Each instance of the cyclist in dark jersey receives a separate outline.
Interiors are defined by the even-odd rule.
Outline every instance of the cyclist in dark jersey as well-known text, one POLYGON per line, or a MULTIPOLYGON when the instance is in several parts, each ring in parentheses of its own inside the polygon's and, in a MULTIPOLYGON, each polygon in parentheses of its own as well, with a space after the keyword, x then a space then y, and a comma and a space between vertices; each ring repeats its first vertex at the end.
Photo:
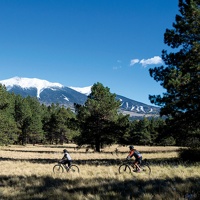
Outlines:
POLYGON ((134 146, 130 145, 132 146, 129 146, 130 151, 128 157, 127 155, 127 159, 129 159, 133 157, 134 155, 135 158, 135 160, 133 164, 134 166, 135 164, 137 169, 136 172, 140 172, 141 170, 139 166, 141 164, 142 160, 142 156, 139 151, 138 152, 135 148, 134 150, 134 146))

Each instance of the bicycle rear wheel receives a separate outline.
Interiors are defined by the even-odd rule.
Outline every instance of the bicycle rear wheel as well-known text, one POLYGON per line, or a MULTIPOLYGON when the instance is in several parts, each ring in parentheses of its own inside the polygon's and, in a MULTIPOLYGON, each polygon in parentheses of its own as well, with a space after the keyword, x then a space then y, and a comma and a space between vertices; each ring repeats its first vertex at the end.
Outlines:
POLYGON ((71 173, 79 173, 80 171, 78 166, 73 164, 74 165, 71 165, 69 170, 67 170, 71 173))
POLYGON ((120 165, 118 170, 120 174, 125 173, 131 173, 131 169, 129 165, 125 164, 121 164, 123 165, 120 165))
POLYGON ((151 173, 151 169, 149 165, 148 164, 144 164, 141 166, 142 172, 142 173, 146 173, 144 174, 150 175, 151 173))
POLYGON ((64 170, 62 166, 58 164, 53 167, 53 172, 56 174, 60 174, 64 172, 64 170))

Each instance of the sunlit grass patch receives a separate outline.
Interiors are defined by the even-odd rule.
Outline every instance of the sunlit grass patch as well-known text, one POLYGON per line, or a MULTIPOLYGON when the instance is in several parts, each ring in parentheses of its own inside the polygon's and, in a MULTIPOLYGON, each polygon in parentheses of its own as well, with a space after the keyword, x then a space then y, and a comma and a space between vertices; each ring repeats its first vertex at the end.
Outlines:
POLYGON ((40 145, 36 146, 27 145, 26 147, 14 146, 1 148, 0 155, 1 160, 0 171, 0 188, 1 200, 46 199, 67 199, 78 200, 114 199, 125 200, 130 198, 139 200, 148 199, 184 199, 184 195, 190 195, 197 196, 200 189, 200 166, 197 162, 196 164, 179 162, 177 158, 177 148, 169 147, 170 151, 168 153, 165 151, 168 147, 163 148, 159 146, 159 153, 154 152, 156 148, 152 147, 139 147, 149 151, 142 155, 149 160, 152 171, 150 177, 143 173, 119 174, 118 169, 120 163, 124 160, 128 153, 127 147, 116 146, 118 145, 107 147, 103 152, 99 153, 90 151, 86 153, 84 148, 77 150, 73 148, 77 145, 69 144, 62 146, 49 145, 45 146, 40 145), (67 173, 66 171, 60 175, 53 174, 53 167, 62 156, 62 150, 68 147, 74 163, 78 165, 80 169, 80 174, 67 173), (117 154, 113 153, 117 147, 121 151, 117 154))

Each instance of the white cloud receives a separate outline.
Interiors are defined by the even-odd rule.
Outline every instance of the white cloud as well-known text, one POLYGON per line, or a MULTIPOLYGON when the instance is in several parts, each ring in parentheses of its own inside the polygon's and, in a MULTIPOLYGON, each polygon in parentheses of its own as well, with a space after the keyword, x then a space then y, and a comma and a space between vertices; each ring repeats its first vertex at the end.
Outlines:
POLYGON ((153 58, 145 59, 147 60, 143 59, 139 62, 140 64, 141 62, 142 66, 146 67, 147 65, 158 64, 162 64, 163 63, 162 59, 158 56, 154 56, 153 58))
POLYGON ((162 64, 163 63, 162 59, 158 56, 154 56, 153 58, 138 60, 140 59, 132 59, 130 63, 130 66, 132 66, 138 63, 142 65, 144 67, 148 66, 146 65, 158 64, 162 64))
POLYGON ((139 59, 132 59, 130 65, 131 66, 132 66, 137 63, 139 63, 139 59))

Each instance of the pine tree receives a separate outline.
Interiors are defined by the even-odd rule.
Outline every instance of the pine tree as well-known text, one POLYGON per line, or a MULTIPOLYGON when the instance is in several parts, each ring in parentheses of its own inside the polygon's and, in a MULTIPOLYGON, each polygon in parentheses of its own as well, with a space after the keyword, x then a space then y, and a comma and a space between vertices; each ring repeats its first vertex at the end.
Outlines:
POLYGON ((18 129, 20 130, 19 141, 22 145, 25 145, 28 141, 27 142, 28 137, 28 133, 29 127, 31 123, 31 110, 29 106, 28 101, 26 99, 19 95, 16 95, 15 99, 14 108, 14 116, 18 129))
POLYGON ((44 131, 42 130, 43 126, 42 121, 42 107, 39 102, 38 99, 31 97, 27 96, 29 97, 26 97, 26 100, 31 111, 31 113, 29 117, 30 121, 29 125, 27 129, 28 134, 27 135, 27 139, 28 143, 32 143, 34 144, 40 142, 44 139, 44 131))
POLYGON ((76 135, 76 131, 72 126, 71 121, 75 121, 76 116, 75 115, 69 108, 62 107, 58 104, 51 104, 51 106, 46 107, 43 105, 42 104, 43 116, 43 121, 42 119, 43 125, 43 129, 45 133, 45 136, 46 140, 52 144, 55 143, 59 143, 63 144, 65 142, 70 142, 68 141, 73 140, 74 135, 76 135))
POLYGON ((179 0, 180 15, 176 15, 175 22, 173 25, 173 29, 166 29, 164 36, 164 42, 173 49, 173 52, 169 53, 165 50, 162 51, 162 58, 166 66, 155 67, 154 69, 150 69, 150 75, 164 87, 167 91, 162 95, 151 95, 149 96, 151 103, 161 106, 161 110, 160 114, 168 117, 167 123, 172 129, 170 130, 177 134, 178 141, 187 141, 187 137, 197 137, 198 140, 200 136, 200 96, 200 0, 179 0))
POLYGON ((18 131, 17 126, 14 119, 13 114, 14 99, 14 95, 7 92, 5 87, 0 84, 0 124, 0 145, 5 145, 12 144, 17 141, 18 137, 18 131))
MULTIPOLYGON (((116 100, 116 95, 111 93, 108 87, 104 87, 101 83, 97 83, 92 86, 91 93, 88 98, 84 106, 79 105, 75 105, 77 114, 77 118, 79 122, 80 128, 80 136, 76 139, 79 145, 85 144, 89 144, 94 147, 96 151, 100 152, 100 149, 105 145, 114 143, 116 140, 116 134, 121 134, 121 131, 117 132, 119 127, 119 118, 118 111, 120 104, 120 102, 116 100)), ((123 127, 122 121, 120 123, 123 127)), ((120 119, 123 120, 122 116, 120 119)))

